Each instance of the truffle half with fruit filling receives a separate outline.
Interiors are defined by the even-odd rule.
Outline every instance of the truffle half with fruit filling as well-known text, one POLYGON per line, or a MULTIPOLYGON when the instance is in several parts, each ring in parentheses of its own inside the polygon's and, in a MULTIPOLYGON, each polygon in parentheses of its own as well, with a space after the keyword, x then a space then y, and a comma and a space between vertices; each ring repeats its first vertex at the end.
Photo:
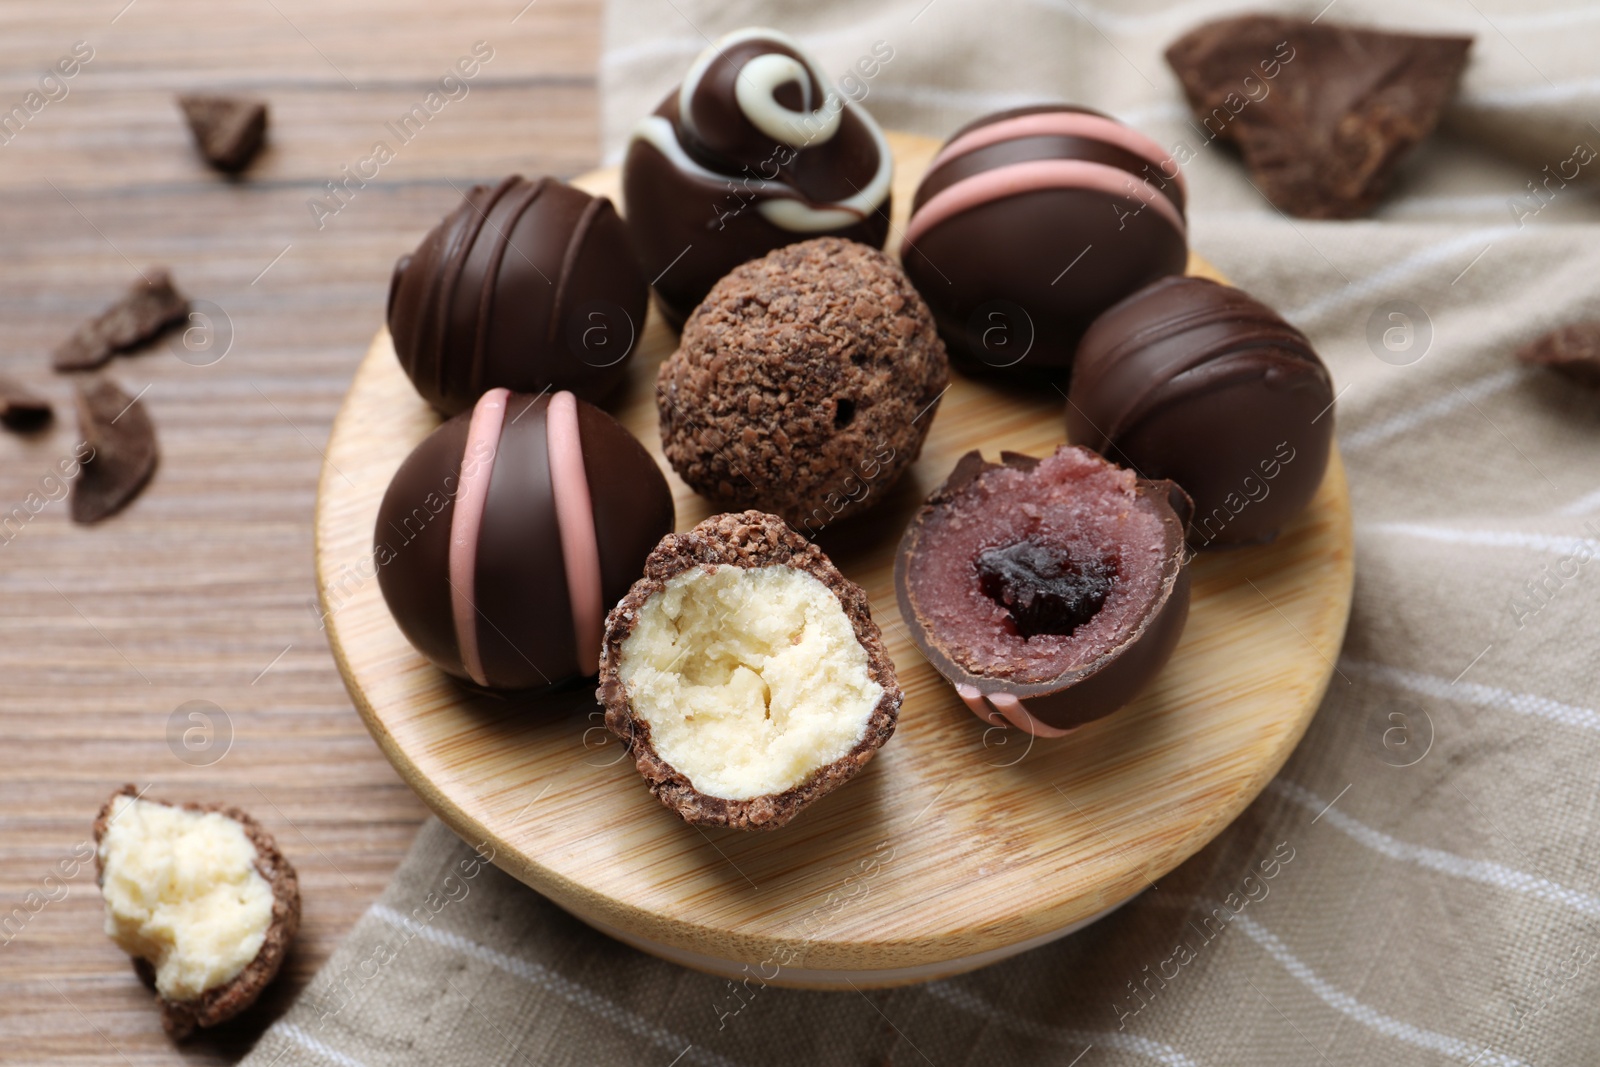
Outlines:
POLYGON ((598 692, 610 731, 631 744, 637 767, 658 799, 689 823, 769 830, 786 824, 800 809, 852 778, 893 733, 902 696, 864 591, 842 575, 824 553, 775 516, 749 511, 713 516, 686 533, 667 535, 650 555, 643 576, 608 616, 598 692))
POLYGON ((164 1029, 180 1041, 199 1027, 210 1027, 234 1016, 252 1004, 277 973, 299 926, 301 907, 297 875, 267 831, 241 810, 213 805, 175 805, 143 798, 132 784, 115 793, 101 809, 94 826, 98 878, 106 909, 105 932, 133 958, 136 973, 158 994, 164 1029))
POLYGON ((995 725, 1009 723, 1040 736, 1057 736, 1121 708, 1159 671, 1175 648, 1187 617, 1189 590, 1183 539, 1191 504, 1174 482, 1144 480, 1082 448, 1064 446, 1044 459, 1004 452, 998 465, 969 452, 913 519, 897 553, 895 579, 902 615, 916 645, 977 716, 995 725))

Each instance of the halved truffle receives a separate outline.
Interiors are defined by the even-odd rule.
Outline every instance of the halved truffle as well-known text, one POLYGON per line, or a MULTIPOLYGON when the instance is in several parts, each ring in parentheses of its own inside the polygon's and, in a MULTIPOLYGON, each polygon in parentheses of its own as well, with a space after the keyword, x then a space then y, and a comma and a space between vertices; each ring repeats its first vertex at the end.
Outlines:
POLYGON ((986 462, 977 451, 968 453, 913 519, 896 554, 895 581, 902 615, 917 646, 975 714, 990 724, 1008 723, 1041 736, 1057 736, 1125 705, 1161 668, 1176 645, 1188 615, 1189 589, 1183 540, 1191 503, 1172 482, 1144 480, 1082 448, 1064 446, 1045 459, 1003 452, 999 464, 986 462))
POLYGON ((158 993, 164 1030, 176 1040, 235 1016, 251 1005, 277 974, 300 922, 301 904, 296 872, 279 850, 272 836, 243 810, 215 805, 175 805, 142 798, 134 785, 127 785, 110 797, 94 823, 98 880, 106 907, 106 933, 133 958, 135 972, 158 993))
POLYGON ((774 829, 787 823, 804 807, 854 776, 893 733, 902 695, 864 592, 841 574, 824 553, 773 515, 749 511, 710 517, 688 532, 666 536, 647 559, 645 573, 607 618, 598 694, 610 731, 631 744, 638 769, 659 800, 689 823, 747 829, 774 829))

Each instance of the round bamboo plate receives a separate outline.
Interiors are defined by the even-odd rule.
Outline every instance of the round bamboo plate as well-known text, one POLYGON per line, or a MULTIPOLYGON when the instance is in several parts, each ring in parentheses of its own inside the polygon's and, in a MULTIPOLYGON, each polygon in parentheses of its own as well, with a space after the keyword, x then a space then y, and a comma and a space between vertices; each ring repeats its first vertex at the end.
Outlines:
MULTIPOLYGON (((467 693, 416 655, 397 629, 378 591, 372 542, 377 506, 395 468, 438 419, 410 388, 382 331, 359 368, 328 443, 315 520, 319 594, 332 651, 356 705, 387 758, 441 819, 505 870, 591 925, 642 949, 695 968, 787 986, 890 986, 963 972, 1063 936, 1130 899, 1206 844, 1258 794, 1298 742, 1326 688, 1347 620, 1354 573, 1349 499, 1337 453, 1313 505, 1270 545, 1203 554, 1193 562, 1193 604, 1186 632, 1170 663, 1134 704, 1061 740, 1036 739, 979 722, 913 648, 899 615, 891 579, 893 548, 916 505, 969 449, 1045 454, 1064 441, 1063 399, 1052 391, 1006 391, 955 374, 918 463, 868 516, 821 533, 819 541, 845 573, 867 589, 906 694, 895 736, 857 780, 817 803, 787 828, 771 833, 702 830, 682 823, 651 797, 620 744, 606 733, 590 686, 554 695, 498 699, 467 693)), ((661 459, 652 388, 657 366, 676 341, 653 311, 625 388, 609 407, 655 455, 674 489, 681 531, 712 511, 661 459)), ((895 235, 936 141, 891 135, 897 161, 895 235)), ((579 178, 579 186, 618 198, 615 169, 579 178)), ((1217 276, 1197 258, 1190 271, 1217 276)))

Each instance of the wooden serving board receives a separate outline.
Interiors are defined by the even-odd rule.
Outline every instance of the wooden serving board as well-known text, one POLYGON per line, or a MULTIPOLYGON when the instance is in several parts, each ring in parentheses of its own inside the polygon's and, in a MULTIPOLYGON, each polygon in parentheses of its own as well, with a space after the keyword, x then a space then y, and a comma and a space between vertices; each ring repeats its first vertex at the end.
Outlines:
MULTIPOLYGON (((374 340, 334 425, 319 485, 315 561, 332 650, 358 710, 395 768, 441 818, 471 844, 488 843, 499 866, 595 927, 649 951, 701 969, 798 986, 893 985, 962 972, 1059 937, 1126 901, 1205 845, 1257 795, 1297 743, 1321 699, 1344 633, 1354 578, 1351 523, 1343 468, 1336 453, 1313 505, 1270 545, 1202 554, 1193 563, 1193 604, 1186 632, 1170 663, 1132 706, 1053 742, 982 725, 916 651, 901 621, 892 584, 892 554, 909 516, 965 451, 1047 453, 1064 441, 1063 399, 1050 390, 1008 391, 955 374, 918 463, 866 517, 824 531, 818 540, 846 574, 867 589, 906 694, 896 734, 859 777, 772 834, 700 829, 683 823, 650 796, 622 746, 604 730, 591 687, 545 696, 498 699, 465 692, 411 649, 388 613, 374 576, 372 537, 378 504, 395 468, 439 420, 411 390, 384 331, 374 340)), ((658 365, 676 338, 652 311, 625 388, 610 407, 656 457, 674 490, 680 531, 712 512, 662 460, 652 388, 658 365)), ((938 144, 925 138, 890 136, 897 159, 895 246, 915 184, 938 144)), ((578 185, 617 198, 615 169, 585 176, 578 185)), ((1197 258, 1191 272, 1217 275, 1197 258)))

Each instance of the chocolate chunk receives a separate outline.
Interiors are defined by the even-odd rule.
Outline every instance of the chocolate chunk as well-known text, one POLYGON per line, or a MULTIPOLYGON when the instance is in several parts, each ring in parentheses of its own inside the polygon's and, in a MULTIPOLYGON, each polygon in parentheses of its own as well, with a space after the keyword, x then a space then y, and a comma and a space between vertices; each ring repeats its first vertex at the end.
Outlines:
POLYGON ((1518 360, 1528 365, 1548 367, 1587 387, 1600 389, 1600 321, 1588 321, 1565 326, 1545 334, 1519 348, 1516 354, 1518 360))
POLYGON ((1168 47, 1166 58, 1184 86, 1188 100, 1206 136, 1236 142, 1260 191, 1283 212, 1307 218, 1350 218, 1366 213, 1380 197, 1400 157, 1433 130, 1457 86, 1472 41, 1471 37, 1398 34, 1321 22, 1259 15, 1221 19, 1196 28, 1168 47))
POLYGON ((52 408, 48 401, 13 379, 0 375, 0 423, 11 429, 26 432, 35 430, 47 424, 53 417, 52 408))
POLYGON ((78 385, 77 408, 80 433, 92 451, 72 487, 70 508, 72 520, 81 524, 95 523, 116 513, 138 495, 156 467, 158 451, 153 425, 139 400, 129 396, 107 379, 98 379, 78 385))
POLYGON ((89 370, 103 365, 113 354, 130 349, 157 336, 168 326, 184 320, 189 312, 189 299, 175 289, 168 271, 154 267, 118 302, 82 325, 54 351, 53 365, 57 371, 89 370))
POLYGON ((1078 559, 1061 550, 1028 539, 1006 546, 986 549, 975 561, 982 593, 1003 606, 1020 634, 1026 639, 1040 634, 1069 635, 1098 612, 1111 588, 1114 570, 1099 558, 1078 559))
POLYGON ((249 164, 263 144, 268 115, 265 102, 248 98, 206 94, 183 94, 176 99, 184 112, 198 148, 212 166, 224 172, 238 172, 249 164))

